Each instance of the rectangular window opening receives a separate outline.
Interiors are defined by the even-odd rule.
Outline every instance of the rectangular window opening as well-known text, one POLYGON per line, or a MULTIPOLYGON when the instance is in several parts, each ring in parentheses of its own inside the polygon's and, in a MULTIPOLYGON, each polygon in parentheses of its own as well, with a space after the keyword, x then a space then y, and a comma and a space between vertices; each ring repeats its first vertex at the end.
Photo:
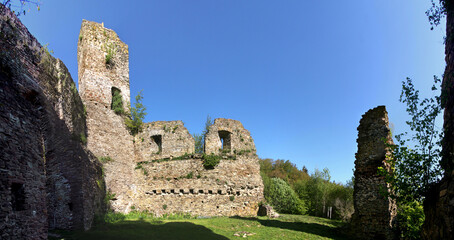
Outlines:
POLYGON ((11 200, 13 211, 20 211, 25 210, 25 193, 24 184, 20 183, 12 183, 11 188, 11 200))
POLYGON ((151 135, 152 144, 154 149, 158 149, 157 150, 156 154, 160 154, 162 151, 162 135, 153 135, 152 137, 151 135))
POLYGON ((231 133, 227 131, 223 130, 219 131, 218 132, 222 147, 222 151, 230 151, 231 149, 231 133))

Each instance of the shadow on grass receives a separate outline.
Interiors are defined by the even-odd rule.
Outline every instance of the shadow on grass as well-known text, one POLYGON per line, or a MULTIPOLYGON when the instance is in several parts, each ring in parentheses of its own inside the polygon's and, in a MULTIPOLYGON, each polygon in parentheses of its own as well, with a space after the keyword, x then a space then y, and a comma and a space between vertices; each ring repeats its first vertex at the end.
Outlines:
POLYGON ((206 227, 187 222, 171 222, 163 224, 161 221, 152 222, 148 222, 140 220, 135 221, 126 221, 98 226, 88 231, 60 232, 63 238, 53 238, 56 239, 63 239, 70 240, 75 239, 100 240, 107 239, 111 240, 130 239, 138 240, 143 239, 156 239, 161 240, 173 239, 177 240, 196 239, 214 239, 225 240, 229 239, 221 235, 216 234, 211 230, 206 227))
POLYGON ((261 219, 253 217, 244 217, 234 216, 233 218, 247 220, 251 220, 259 222, 260 224, 267 227, 271 227, 290 230, 303 232, 328 238, 342 240, 351 239, 345 235, 340 227, 332 227, 321 224, 315 223, 296 222, 276 220, 274 219, 261 219))

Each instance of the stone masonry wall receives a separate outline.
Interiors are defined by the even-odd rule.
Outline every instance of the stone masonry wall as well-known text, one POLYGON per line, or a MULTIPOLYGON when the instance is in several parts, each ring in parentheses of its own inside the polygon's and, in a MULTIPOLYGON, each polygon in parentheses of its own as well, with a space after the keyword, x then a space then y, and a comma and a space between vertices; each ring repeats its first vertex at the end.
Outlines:
POLYGON ((203 159, 190 159, 159 162, 151 162, 146 164, 142 164, 142 169, 135 170, 142 178, 142 183, 139 190, 135 196, 135 208, 139 210, 145 210, 150 211, 159 216, 168 213, 177 213, 181 212, 201 216, 249 216, 256 215, 258 210, 258 203, 263 200, 263 184, 260 175, 260 168, 257 158, 252 158, 244 156, 240 156, 235 160, 223 160, 213 169, 208 170, 203 167, 202 163, 203 159))
POLYGON ((12 12, 0 5, 0 146, 2 154, 0 164, 0 204, 0 239, 47 239, 47 228, 67 229, 72 228, 90 228, 95 213, 103 210, 103 194, 97 183, 102 182, 101 168, 97 160, 86 150, 81 142, 85 136, 85 116, 82 103, 71 77, 63 63, 49 54, 28 31, 12 12))
POLYGON ((222 156, 220 163, 213 169, 204 169, 202 156, 194 153, 194 140, 181 121, 165 122, 155 122, 147 124, 143 132, 136 137, 136 153, 137 167, 135 171, 139 181, 137 190, 133 197, 134 201, 130 206, 138 210, 145 210, 150 211, 159 216, 168 213, 186 213, 202 216, 232 216, 236 215, 245 216, 257 215, 258 203, 263 200, 263 184, 260 174, 260 168, 253 140, 249 133, 239 121, 227 119, 216 119, 211 127, 206 139, 207 149, 217 149, 209 153, 222 156), (218 151, 221 141, 218 131, 221 131, 221 137, 230 137, 229 151, 218 151), (160 150, 152 136, 162 135, 162 154, 156 154, 160 150), (175 157, 184 155, 186 158, 182 160, 162 159, 170 156, 175 157), (231 136, 224 136, 228 130, 231 136), (173 151, 172 155, 169 150, 173 151))
POLYGON ((130 201, 130 191, 134 191, 135 187, 134 164, 134 151, 133 138, 129 133, 124 124, 124 115, 118 115, 111 109, 112 99, 112 88, 120 89, 125 113, 130 102, 129 77, 129 57, 128 46, 122 42, 114 31, 104 28, 103 24, 83 20, 79 36, 78 51, 79 82, 80 94, 87 111, 87 147, 98 157, 109 157, 114 160, 104 165, 107 190, 116 196, 111 204, 114 210, 122 212, 128 211, 126 207, 130 201), (106 54, 112 53, 110 62, 106 64, 106 54))
POLYGON ((384 138, 390 143, 392 143, 387 112, 385 106, 380 106, 370 110, 363 115, 358 128, 358 152, 356 153, 355 170, 354 174, 355 178, 354 187, 354 207, 355 211, 353 215, 351 224, 354 233, 360 239, 394 239, 395 237, 392 230, 394 217, 396 216, 396 205, 394 201, 381 195, 381 192, 389 188, 383 177, 377 175, 378 167, 383 167, 390 170, 390 166, 384 162, 389 153, 384 142, 384 138))
POLYGON ((178 157, 186 154, 190 154, 194 153, 195 142, 188 130, 184 127, 184 123, 181 121, 156 121, 158 122, 145 123, 143 127, 143 131, 138 134, 135 138, 135 154, 137 162, 173 157, 178 157))
POLYGON ((215 119, 214 124, 210 126, 207 134, 205 140, 205 153, 210 154, 230 153, 237 154, 255 154, 256 150, 254 142, 248 130, 246 130, 240 122, 235 120, 219 118, 220 119, 215 119))

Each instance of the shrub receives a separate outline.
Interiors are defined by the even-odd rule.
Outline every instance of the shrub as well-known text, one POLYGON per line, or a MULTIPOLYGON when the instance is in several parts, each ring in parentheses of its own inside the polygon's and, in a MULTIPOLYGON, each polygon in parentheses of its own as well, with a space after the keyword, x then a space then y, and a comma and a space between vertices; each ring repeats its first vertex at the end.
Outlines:
POLYGON ((234 201, 235 197, 233 196, 231 196, 229 197, 230 201, 234 201))
POLYGON ((98 158, 102 163, 106 163, 114 160, 109 156, 105 156, 103 157, 98 158))
POLYGON ((165 204, 161 207, 165 210, 167 209, 167 205, 165 204))
POLYGON ((147 113, 145 112, 146 108, 142 103, 143 96, 142 95, 142 91, 140 91, 135 98, 136 102, 135 101, 134 107, 130 107, 130 115, 129 117, 125 119, 125 122, 126 126, 132 135, 136 135, 138 133, 142 130, 143 122, 144 118, 147 113))
POLYGON ((111 109, 117 114, 122 114, 124 113, 123 104, 121 93, 120 89, 112 88, 112 100, 111 109))
POLYGON ((87 139, 84 133, 82 133, 81 132, 80 137, 79 139, 82 144, 85 145, 87 144, 87 139))
POLYGON ((114 62, 111 60, 113 60, 114 52, 114 46, 110 45, 107 49, 107 53, 105 57, 105 61, 106 65, 110 65, 114 62))
POLYGON ((424 210, 423 212, 423 207, 419 202, 415 200, 416 201, 409 202, 405 204, 399 204, 397 214, 397 228, 401 239, 420 239, 420 232, 425 219, 424 210))
POLYGON ((192 171, 186 175, 185 178, 188 179, 192 179, 193 177, 193 172, 192 171))
POLYGON ((205 169, 214 169, 214 167, 218 165, 220 161, 221 157, 213 154, 207 155, 208 154, 203 154, 202 159, 203 157, 203 165, 205 169))
POLYGON ((302 200, 299 199, 297 195, 287 182, 279 178, 273 178, 268 180, 267 184, 265 184, 265 179, 264 182, 265 186, 264 193, 266 200, 279 212, 283 213, 298 214, 302 214, 306 213, 307 208, 302 200))

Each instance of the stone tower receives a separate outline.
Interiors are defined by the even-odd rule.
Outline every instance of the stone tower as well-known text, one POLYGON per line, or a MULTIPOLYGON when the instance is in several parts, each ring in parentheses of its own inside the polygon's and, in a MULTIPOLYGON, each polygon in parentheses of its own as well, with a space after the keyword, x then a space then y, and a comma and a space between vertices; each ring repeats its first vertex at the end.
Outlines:
POLYGON ((114 31, 106 28, 101 24, 83 20, 80 32, 78 46, 78 70, 80 95, 85 106, 87 117, 87 146, 98 158, 109 157, 113 160, 104 166, 107 191, 116 194, 111 204, 114 210, 124 212, 129 201, 126 193, 135 188, 134 181, 134 153, 133 138, 129 133, 124 124, 124 114, 116 114, 112 108, 112 100, 115 92, 121 95, 124 113, 130 101, 129 76, 129 57, 128 46, 122 42, 114 31))
POLYGON ((389 171, 391 167, 384 161, 389 154, 385 142, 392 143, 392 139, 390 133, 388 115, 385 106, 379 106, 370 110, 363 115, 358 128, 358 152, 356 153, 355 170, 354 174, 355 178, 354 187, 354 207, 355 211, 352 217, 352 229, 354 233, 360 239, 395 239, 392 230, 393 220, 396 215, 396 205, 394 201, 387 197, 383 196, 382 192, 389 190, 384 177, 377 175, 378 167, 383 167, 389 171))

